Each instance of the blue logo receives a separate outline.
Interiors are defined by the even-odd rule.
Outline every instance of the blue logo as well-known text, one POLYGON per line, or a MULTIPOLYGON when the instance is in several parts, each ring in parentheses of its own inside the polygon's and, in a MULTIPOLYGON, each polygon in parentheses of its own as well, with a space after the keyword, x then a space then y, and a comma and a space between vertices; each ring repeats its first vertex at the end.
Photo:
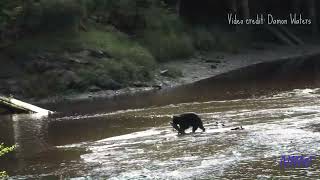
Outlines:
POLYGON ((283 155, 282 154, 280 161, 280 168, 299 168, 307 168, 311 166, 312 162, 312 160, 314 160, 317 158, 314 156, 305 157, 303 156, 295 156, 287 155, 289 156, 283 155))

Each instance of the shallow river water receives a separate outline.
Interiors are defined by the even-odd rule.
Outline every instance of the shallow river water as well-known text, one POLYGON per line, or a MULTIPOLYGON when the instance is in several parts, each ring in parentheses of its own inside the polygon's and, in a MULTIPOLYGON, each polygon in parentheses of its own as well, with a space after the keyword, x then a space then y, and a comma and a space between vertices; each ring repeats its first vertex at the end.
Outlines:
POLYGON ((290 66, 290 72, 281 70, 273 74, 264 75, 265 71, 270 72, 271 67, 279 67, 278 63, 271 65, 256 66, 254 72, 252 69, 235 72, 236 76, 225 75, 175 89, 129 96, 72 103, 68 103, 45 105, 59 112, 51 117, 17 115, 0 117, 0 140, 10 144, 17 143, 18 147, 15 154, 8 158, 1 161, 0 169, 6 169, 13 179, 62 179, 66 178, 79 179, 274 179, 317 179, 320 175, 320 158, 319 154, 320 146, 320 90, 318 84, 318 66, 296 66, 304 71, 298 72, 290 66), (169 125, 172 115, 179 114, 185 112, 196 112, 202 119, 206 129, 204 133, 199 130, 193 135, 189 129, 186 136, 177 136, 177 132, 169 125), (293 155, 316 156, 309 167, 283 167, 279 165, 282 155, 293 155), (235 131, 229 130, 240 125, 244 126, 244 130, 235 131))

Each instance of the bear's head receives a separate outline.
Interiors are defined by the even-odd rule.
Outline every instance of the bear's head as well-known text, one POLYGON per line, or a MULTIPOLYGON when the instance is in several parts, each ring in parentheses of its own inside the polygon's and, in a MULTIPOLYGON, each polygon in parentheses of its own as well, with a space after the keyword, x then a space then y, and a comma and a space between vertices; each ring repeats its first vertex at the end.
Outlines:
POLYGON ((172 124, 179 124, 180 123, 180 119, 179 116, 173 116, 172 122, 174 123, 172 124))

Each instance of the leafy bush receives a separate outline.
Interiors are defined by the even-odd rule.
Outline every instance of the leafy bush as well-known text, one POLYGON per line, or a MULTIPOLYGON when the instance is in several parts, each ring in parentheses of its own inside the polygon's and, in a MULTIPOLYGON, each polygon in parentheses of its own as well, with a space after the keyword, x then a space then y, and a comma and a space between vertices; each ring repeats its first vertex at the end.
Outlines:
POLYGON ((149 49, 153 56, 159 61, 167 61, 176 59, 185 58, 193 55, 195 49, 194 49, 191 36, 186 32, 186 26, 182 22, 180 18, 176 14, 169 11, 165 5, 158 2, 145 11, 144 15, 145 19, 145 28, 139 33, 140 41, 145 47, 149 49))
POLYGON ((167 34, 173 32, 177 33, 184 32, 185 28, 184 25, 180 19, 176 14, 169 11, 167 6, 160 0, 111 0, 107 1, 99 0, 95 0, 89 7, 90 11, 98 17, 94 17, 100 22, 101 21, 105 24, 110 24, 114 26, 121 31, 130 34, 137 34, 143 37, 143 34, 146 30, 151 31, 160 31, 167 34))
POLYGON ((151 53, 147 49, 143 47, 138 43, 131 40, 126 36, 120 33, 110 32, 105 32, 93 30, 94 31, 82 32, 80 35, 79 43, 85 48, 91 48, 100 49, 110 54, 110 56, 114 59, 110 59, 102 63, 99 68, 103 73, 107 73, 108 77, 118 82, 126 84, 128 81, 141 80, 150 80, 152 75, 151 71, 155 68, 156 64, 155 60, 151 53))
POLYGON ((144 66, 149 66, 151 67, 155 65, 154 57, 148 52, 146 48, 143 47, 138 43, 131 40, 125 35, 120 33, 112 32, 107 32, 95 30, 92 30, 87 32, 81 32, 79 36, 78 43, 76 44, 82 44, 82 48, 94 48, 103 50, 109 53, 113 57, 117 59, 127 59, 139 65, 144 66))
POLYGON ((2 143, 0 145, 0 157, 8 153, 13 151, 14 150, 16 146, 15 145, 10 147, 3 146, 5 145, 2 143))
POLYGON ((46 97, 50 95, 53 96, 59 94, 64 93, 68 90, 67 87, 58 76, 54 75, 47 74, 43 74, 40 76, 37 74, 31 74, 33 75, 26 76, 26 77, 22 84, 22 87, 24 94, 30 97, 39 97, 41 98, 46 97), (39 88, 34 88, 37 87, 39 88))
POLYGON ((157 31, 162 30, 160 31, 168 33, 171 32, 185 32, 185 25, 177 14, 169 11, 167 7, 164 5, 160 3, 161 4, 154 5, 145 10, 144 14, 146 26, 145 29, 154 31, 153 30, 157 31))
MULTIPOLYGON (((5 145, 2 143, 0 145, 0 157, 8 153, 13 151, 16 147, 15 145, 10 147, 3 146, 5 145)), ((4 171, 0 171, 0 178, 4 178, 8 177, 7 173, 4 171)))
POLYGON ((166 33, 158 31, 158 32, 154 31, 144 32, 144 38, 143 36, 142 42, 150 51, 153 55, 158 61, 168 61, 176 59, 184 58, 189 57, 194 54, 194 48, 192 43, 192 39, 185 33, 178 34, 173 32, 169 33, 166 33))
POLYGON ((77 30, 81 18, 84 12, 83 8, 81 4, 75 0, 43 0, 41 5, 43 9, 41 26, 47 30, 52 31, 56 31, 57 29, 62 30, 77 30))
POLYGON ((114 26, 122 31, 130 34, 134 32, 139 29, 143 29, 145 26, 145 11, 153 5, 157 1, 151 0, 96 0, 92 0, 87 6, 89 12, 91 12, 93 19, 100 23, 105 24, 110 24, 114 26))
POLYGON ((93 68, 80 69, 78 73, 83 80, 83 84, 82 85, 84 88, 93 85, 107 89, 115 90, 127 86, 130 82, 139 81, 147 81, 151 80, 153 74, 151 69, 153 68, 140 66, 128 60, 109 60, 93 68))

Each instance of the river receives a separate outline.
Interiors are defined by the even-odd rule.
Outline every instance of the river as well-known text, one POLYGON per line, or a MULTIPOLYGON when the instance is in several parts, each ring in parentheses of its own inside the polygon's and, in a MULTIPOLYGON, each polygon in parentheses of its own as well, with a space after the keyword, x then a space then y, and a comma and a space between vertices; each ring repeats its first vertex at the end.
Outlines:
POLYGON ((320 67, 317 58, 280 61, 261 64, 238 70, 188 85, 160 91, 139 93, 134 95, 125 95, 107 99, 98 99, 74 102, 63 102, 59 104, 48 104, 44 106, 59 113, 49 117, 34 115, 13 115, 0 117, 0 140, 8 144, 17 143, 18 147, 15 154, 1 161, 0 168, 8 171, 12 179, 120 179, 270 179, 274 178, 287 179, 308 179, 318 178, 320 173, 319 169, 320 163, 318 153, 320 149, 320 83, 320 67), (172 115, 179 114, 185 112, 196 112, 202 119, 207 132, 198 131, 193 135, 189 129, 186 136, 178 136, 169 124, 172 115), (310 167, 283 168, 279 164, 282 155, 295 155, 316 156, 310 167), (245 130, 235 131, 229 130, 240 125, 244 126, 245 130))

